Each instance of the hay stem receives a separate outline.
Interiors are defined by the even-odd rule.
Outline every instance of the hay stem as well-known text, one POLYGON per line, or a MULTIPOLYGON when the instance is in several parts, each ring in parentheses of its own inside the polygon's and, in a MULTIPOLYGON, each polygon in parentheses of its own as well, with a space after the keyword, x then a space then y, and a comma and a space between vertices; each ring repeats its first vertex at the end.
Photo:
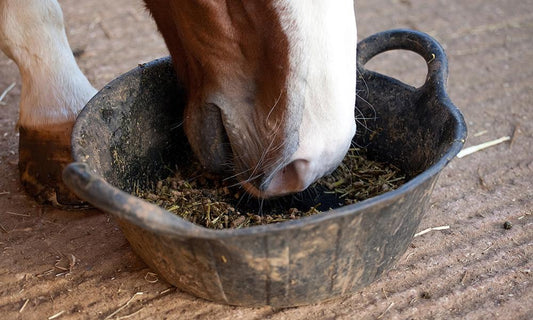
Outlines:
POLYGON ((422 231, 415 234, 414 237, 417 237, 423 235, 432 231, 437 231, 446 230, 450 229, 450 226, 447 225, 445 226, 434 227, 428 228, 422 231))
POLYGON ((144 294, 144 292, 136 292, 127 302, 112 313, 103 319, 105 320, 113 318, 114 316, 123 310, 134 300, 136 296, 144 294))
POLYGON ((48 320, 52 320, 60 317, 61 315, 65 313, 65 311, 63 310, 47 318, 48 320))
POLYGON ((2 93, 0 96, 0 104, 5 105, 5 102, 4 104, 3 100, 8 93, 15 87, 16 83, 14 82, 6 88, 2 93))
POLYGON ((29 302, 29 299, 26 299, 24 303, 20 309, 19 308, 19 313, 22 313, 25 308, 29 302))
MULTIPOLYGON (((147 191, 134 188, 134 194, 165 209, 193 223, 212 229, 237 228, 288 221, 330 210, 319 203, 309 204, 296 208, 289 205, 272 210, 263 210, 263 201, 256 209, 240 205, 246 199, 239 184, 229 179, 213 180, 211 175, 205 173, 199 164, 193 162, 192 167, 178 169, 173 175, 156 183, 155 191, 147 191)), ((401 170, 393 165, 371 160, 365 157, 366 151, 358 148, 351 148, 341 165, 330 175, 320 179, 305 192, 317 192, 330 195, 335 199, 336 206, 340 206, 352 204, 397 188, 406 181, 406 177, 401 170)))
POLYGON ((511 137, 507 136, 503 137, 477 145, 466 148, 462 150, 457 154, 457 158, 462 158, 466 156, 480 151, 499 144, 507 141, 511 140, 511 137))

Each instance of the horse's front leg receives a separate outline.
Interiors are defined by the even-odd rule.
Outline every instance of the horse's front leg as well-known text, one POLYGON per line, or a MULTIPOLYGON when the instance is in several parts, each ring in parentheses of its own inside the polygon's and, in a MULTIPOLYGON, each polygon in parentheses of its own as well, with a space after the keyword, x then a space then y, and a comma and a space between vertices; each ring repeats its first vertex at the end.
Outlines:
POLYGON ((58 206, 79 204, 81 201, 74 196, 62 182, 61 173, 65 165, 71 161, 70 134, 77 115, 86 103, 96 92, 77 66, 66 36, 61 8, 56 0, 0 0, 0 47, 4 53, 16 63, 20 71, 22 83, 19 120, 18 124, 20 132, 19 145, 19 166, 22 184, 31 195, 36 197, 38 201, 50 203, 58 206))

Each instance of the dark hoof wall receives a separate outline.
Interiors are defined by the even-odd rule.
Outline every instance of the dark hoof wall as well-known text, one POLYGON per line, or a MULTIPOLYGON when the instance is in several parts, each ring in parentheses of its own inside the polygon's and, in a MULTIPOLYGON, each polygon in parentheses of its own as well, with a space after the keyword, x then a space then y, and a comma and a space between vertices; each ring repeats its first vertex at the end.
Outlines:
POLYGON ((75 209, 87 207, 87 205, 74 194, 68 188, 63 182, 62 177, 62 172, 65 166, 72 162, 71 147, 71 135, 73 123, 70 122, 36 128, 28 128, 20 127, 19 150, 19 168, 21 181, 26 191, 40 203, 46 204, 65 209, 75 209))

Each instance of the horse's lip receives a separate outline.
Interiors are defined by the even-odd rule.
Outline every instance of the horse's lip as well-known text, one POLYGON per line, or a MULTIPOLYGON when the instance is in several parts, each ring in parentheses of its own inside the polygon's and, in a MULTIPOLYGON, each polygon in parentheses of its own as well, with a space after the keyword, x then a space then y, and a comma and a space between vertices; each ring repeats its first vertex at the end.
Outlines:
POLYGON ((222 129, 221 136, 217 138, 225 142, 223 149, 225 154, 226 162, 223 166, 221 166, 223 172, 218 172, 232 177, 239 184, 244 188, 246 192, 252 195, 257 197, 261 197, 261 191, 255 186, 245 178, 243 177, 241 172, 245 172, 248 170, 246 168, 240 166, 237 160, 237 156, 230 141, 227 129, 225 123, 222 119, 222 129))
MULTIPOLYGON (((248 168, 246 164, 238 161, 239 152, 250 152, 244 148, 238 152, 236 152, 235 147, 231 142, 230 136, 226 122, 223 117, 213 117, 209 120, 216 121, 220 121, 220 129, 217 133, 217 137, 213 136, 212 139, 218 141, 223 144, 221 149, 223 153, 224 164, 217 164, 210 167, 214 168, 218 168, 215 173, 233 177, 234 181, 241 185, 246 192, 257 198, 270 198, 279 196, 266 191, 266 190, 272 178, 264 179, 266 175, 262 174, 260 176, 255 178, 261 182, 259 186, 250 181, 249 177, 243 176, 242 172, 249 172, 250 168, 248 168)), ((215 107, 220 111, 221 110, 216 104, 212 103, 210 104, 215 107)), ((209 125, 209 123, 205 123, 205 125, 209 125)))
POLYGON ((221 129, 219 136, 213 138, 222 144, 222 150, 223 154, 222 158, 224 159, 223 163, 220 163, 215 166, 219 168, 218 173, 225 173, 225 174, 233 172, 234 167, 233 163, 235 156, 233 149, 231 145, 229 137, 224 121, 220 118, 221 124, 221 129))
POLYGON ((247 181, 239 181, 239 182, 246 192, 252 195, 257 198, 264 199, 269 199, 273 198, 282 197, 290 194, 294 192, 278 193, 274 194, 266 190, 266 188, 258 188, 251 183, 247 181))
POLYGON ((269 198, 273 195, 269 193, 261 190, 248 181, 239 181, 239 182, 246 192, 257 198, 269 198))
POLYGON ((201 104, 188 106, 188 109, 194 107, 197 112, 186 115, 185 126, 185 131, 189 142, 196 157, 207 171, 218 174, 226 174, 230 169, 228 165, 233 157, 228 134, 226 127, 221 115, 221 110, 216 104, 210 103, 205 103, 201 104))

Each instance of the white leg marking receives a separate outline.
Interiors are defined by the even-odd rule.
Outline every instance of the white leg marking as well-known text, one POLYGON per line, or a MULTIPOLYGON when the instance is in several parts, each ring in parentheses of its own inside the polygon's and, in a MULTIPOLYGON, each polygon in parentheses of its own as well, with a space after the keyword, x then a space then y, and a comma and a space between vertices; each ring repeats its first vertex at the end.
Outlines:
POLYGON ((43 125, 73 121, 83 106, 96 92, 78 67, 68 43, 64 27, 62 11, 56 0, 1 0, 0 5, 0 48, 12 59, 17 63, 21 74, 22 86, 19 124, 26 127, 38 127, 43 125))

